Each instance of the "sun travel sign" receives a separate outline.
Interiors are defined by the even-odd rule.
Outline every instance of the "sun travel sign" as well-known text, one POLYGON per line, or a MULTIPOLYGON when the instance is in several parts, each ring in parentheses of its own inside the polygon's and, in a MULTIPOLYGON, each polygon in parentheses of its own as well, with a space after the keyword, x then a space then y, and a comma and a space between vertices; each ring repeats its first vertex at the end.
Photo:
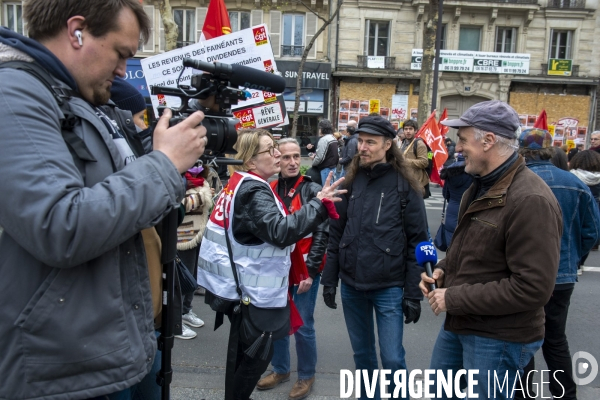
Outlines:
MULTIPOLYGON (((440 50, 440 56, 441 60, 440 71, 465 72, 500 74, 508 74, 525 75, 529 74, 530 54, 518 53, 475 52, 473 51, 449 50, 440 50)), ((412 49, 411 70, 420 70, 422 61, 423 53, 422 49, 412 49)))

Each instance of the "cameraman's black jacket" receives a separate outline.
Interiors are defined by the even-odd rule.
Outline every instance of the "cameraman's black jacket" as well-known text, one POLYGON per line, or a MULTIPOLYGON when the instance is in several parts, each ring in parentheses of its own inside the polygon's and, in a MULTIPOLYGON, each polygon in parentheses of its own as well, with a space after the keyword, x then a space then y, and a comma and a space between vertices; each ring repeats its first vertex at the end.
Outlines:
POLYGON ((410 191, 403 193, 397 188, 402 180, 391 164, 377 164, 374 168, 360 168, 348 192, 336 206, 340 219, 330 221, 329 240, 326 263, 321 282, 325 286, 337 286, 338 279, 360 291, 383 289, 397 286, 404 287, 404 297, 412 299, 422 300, 422 294, 418 286, 422 270, 416 262, 415 249, 418 243, 427 240, 427 220, 424 202, 421 195, 408 185, 410 191), (406 195, 407 205, 404 212, 406 236, 404 232, 401 216, 401 195, 406 195), (404 246, 408 246, 407 258, 405 259, 404 246))

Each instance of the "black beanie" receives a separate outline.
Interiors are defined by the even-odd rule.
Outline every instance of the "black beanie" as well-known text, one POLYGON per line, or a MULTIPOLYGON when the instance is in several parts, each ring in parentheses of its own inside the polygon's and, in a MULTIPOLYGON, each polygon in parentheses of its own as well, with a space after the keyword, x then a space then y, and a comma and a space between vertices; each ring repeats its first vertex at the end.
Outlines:
POLYGON ((125 80, 115 76, 111 90, 111 100, 121 109, 130 111, 133 115, 146 109, 146 103, 141 93, 133 86, 125 80))

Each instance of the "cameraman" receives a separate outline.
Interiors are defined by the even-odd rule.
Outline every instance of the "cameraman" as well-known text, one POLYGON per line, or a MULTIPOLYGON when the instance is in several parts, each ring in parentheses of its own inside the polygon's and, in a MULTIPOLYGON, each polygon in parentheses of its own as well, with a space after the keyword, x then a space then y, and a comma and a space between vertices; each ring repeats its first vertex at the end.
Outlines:
POLYGON ((150 23, 139 0, 28 0, 24 5, 24 17, 28 24, 31 39, 0 27, 0 62, 19 61, 46 69, 35 74, 8 66, 0 69, 0 124, 3 140, 0 152, 2 179, 0 188, 0 223, 5 232, 0 238, 0 299, 3 305, 0 315, 0 373, 3 383, 0 387, 0 398, 87 399, 118 392, 139 382, 150 370, 156 350, 151 295, 141 230, 153 226, 174 207, 178 207, 185 192, 181 176, 204 151, 206 130, 200 124, 204 114, 195 113, 181 123, 169 129, 170 111, 166 111, 154 130, 154 151, 137 160, 121 127, 99 108, 109 101, 112 80, 125 74, 126 60, 135 54, 141 36, 145 41, 150 33, 150 23))

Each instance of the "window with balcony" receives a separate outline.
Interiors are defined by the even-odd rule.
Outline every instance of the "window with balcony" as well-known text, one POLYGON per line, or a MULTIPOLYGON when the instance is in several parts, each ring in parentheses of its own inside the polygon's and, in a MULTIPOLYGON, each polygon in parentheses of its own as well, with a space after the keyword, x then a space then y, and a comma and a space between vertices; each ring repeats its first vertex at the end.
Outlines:
POLYGON ((508 27, 497 27, 496 34, 496 41, 495 52, 512 53, 516 53, 516 47, 517 29, 508 27))
POLYGON ((458 50, 475 51, 480 51, 481 37, 481 27, 465 26, 461 26, 459 34, 459 45, 458 50))
POLYGON ((281 55, 284 56, 301 57, 304 50, 304 34, 305 14, 283 14, 283 39, 281 55))
POLYGON ((553 29, 551 33, 551 39, 549 57, 547 58, 562 59, 572 59, 572 45, 573 35, 574 31, 568 30, 557 30, 553 29))
POLYGON ((19 1, 19 3, 6 3, 3 5, 4 21, 3 25, 12 30, 20 34, 24 34, 24 28, 22 14, 22 5, 19 1))
POLYGON ((180 48, 191 44, 196 43, 196 11, 192 9, 173 9, 174 20, 178 27, 177 48, 180 48))
POLYGON ((366 56, 388 56, 390 22, 386 21, 366 20, 365 36, 365 47, 364 51, 366 56))
POLYGON ((245 29, 250 28, 251 24, 251 16, 250 12, 234 11, 229 13, 229 17, 231 25, 232 32, 236 32, 245 29))

